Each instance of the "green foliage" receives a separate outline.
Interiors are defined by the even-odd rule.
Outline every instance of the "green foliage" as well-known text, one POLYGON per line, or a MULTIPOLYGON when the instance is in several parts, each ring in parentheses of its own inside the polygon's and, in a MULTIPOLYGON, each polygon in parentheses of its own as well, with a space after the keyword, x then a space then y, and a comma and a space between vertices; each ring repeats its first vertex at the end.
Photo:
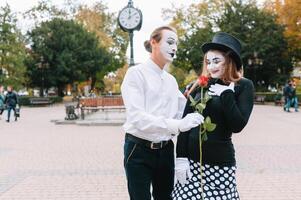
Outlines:
MULTIPOLYGON (((30 103, 30 99, 34 98, 36 97, 26 96, 20 96, 19 98, 18 96, 19 104, 22 106, 27 106, 31 105, 30 103)), ((52 102, 56 103, 59 103, 63 102, 63 98, 59 96, 52 96, 50 97, 46 97, 49 98, 52 102)))
POLYGON ((19 98, 18 96, 19 105, 23 106, 26 105, 30 105, 30 97, 28 96, 20 96, 19 98))
POLYGON ((291 56, 287 54, 287 42, 284 37, 284 27, 277 24, 275 16, 258 8, 254 2, 243 3, 240 1, 232 0, 225 4, 225 9, 222 15, 217 21, 217 25, 221 31, 227 32, 239 38, 242 42, 242 57, 245 76, 253 80, 256 86, 258 82, 264 81, 264 85, 280 83, 284 83, 292 69, 291 56), (257 58, 262 59, 262 64, 254 62, 254 52, 257 52, 257 58), (249 59, 253 59, 253 64, 249 65, 249 59))
POLYGON ((84 28, 90 32, 94 32, 99 40, 101 45, 113 54, 116 55, 121 63, 116 66, 120 67, 124 64, 125 60, 125 55, 127 46, 129 41, 127 33, 121 30, 116 22, 118 17, 114 14, 107 11, 107 6, 101 1, 96 3, 90 7, 86 5, 81 5, 78 9, 75 16, 75 20, 82 24, 83 24, 84 28))
MULTIPOLYGON (((283 95, 282 92, 256 92, 255 95, 260 96, 265 96, 265 101, 268 102, 274 102, 275 100, 279 100, 281 99, 283 95)), ((301 93, 297 93, 297 96, 300 102, 301 99, 301 93)))
POLYGON ((242 57, 244 68, 244 73, 246 77, 252 79, 256 87, 262 86, 266 87, 269 85, 283 84, 288 78, 292 69, 292 55, 288 50, 288 46, 287 41, 284 36, 284 27, 278 24, 274 15, 258 8, 254 0, 241 1, 239 0, 215 1, 209 1, 205 0, 197 4, 193 4, 187 8, 174 8, 165 10, 165 15, 173 20, 171 24, 176 26, 180 33, 180 37, 177 55, 177 58, 174 63, 175 67, 180 68, 187 72, 192 69, 198 74, 201 70, 203 55, 201 48, 202 44, 206 42, 210 42, 214 33, 221 31, 227 32, 235 36, 241 40, 242 44, 242 57), (253 60, 253 64, 249 65, 249 59, 253 60), (256 51, 257 60, 255 60, 254 54, 256 51), (258 59, 261 59, 262 64, 258 59))
POLYGON ((25 49, 24 39, 21 34, 20 30, 16 26, 17 19, 15 15, 11 11, 9 4, 4 7, 0 7, 0 83, 6 85, 12 85, 16 89, 20 88, 24 85, 26 81, 25 72, 26 69, 23 62, 26 56, 25 49))
POLYGON ((206 28, 201 28, 196 31, 197 32, 190 34, 192 35, 185 35, 179 42, 178 50, 177 54, 177 58, 173 63, 176 67, 180 68, 186 71, 189 71, 193 69, 196 73, 199 73, 201 69, 203 58, 203 54, 201 48, 202 44, 206 42, 210 41, 213 35, 213 32, 211 27, 204 27, 206 28))
POLYGON ((31 60, 28 61, 28 69, 32 82, 31 81, 32 86, 41 86, 41 76, 44 75, 44 83, 46 88, 53 86, 60 88, 63 88, 67 84, 71 84, 76 81, 82 81, 87 80, 90 78, 95 81, 97 72, 102 70, 112 59, 107 51, 102 47, 100 47, 98 40, 94 33, 91 33, 87 31, 79 24, 71 20, 65 20, 57 18, 50 21, 44 22, 29 33, 29 35, 32 41, 32 55, 31 60), (42 65, 40 64, 43 59, 42 65))
POLYGON ((284 0, 286 1, 278 0, 268 0, 270 1, 265 1, 265 8, 266 10, 276 14, 278 23, 283 25, 285 26, 285 30, 284 34, 288 42, 288 48, 289 54, 293 55, 296 60, 296 62, 300 62, 301 60, 301 39, 300 41, 301 35, 300 17, 301 9, 301 2, 298 0, 284 0))
MULTIPOLYGON (((90 60, 90 68, 87 68, 87 62, 83 67, 87 69, 85 74, 80 73, 82 76, 76 76, 79 80, 86 79, 87 75, 91 82, 91 88, 96 88, 102 90, 104 89, 103 77, 109 72, 114 71, 123 66, 126 60, 125 54, 128 43, 128 35, 120 29, 117 23, 117 17, 115 13, 108 12, 106 4, 102 1, 95 2, 92 6, 87 6, 86 4, 70 0, 64 0, 64 7, 59 7, 51 2, 44 0, 40 0, 38 4, 24 13, 24 17, 34 20, 36 27, 41 27, 47 21, 53 21, 57 18, 64 19, 74 19, 76 23, 80 24, 85 30, 91 34, 94 34, 98 41, 97 47, 99 51, 95 54, 91 53, 87 53, 88 57, 100 57, 101 62, 95 58, 90 60)), ((42 70, 32 69, 30 73, 31 77, 36 76, 31 84, 33 85, 41 86, 41 76, 42 70)), ((36 65, 39 60, 40 53, 32 60, 28 59, 27 65, 36 65)), ((44 80, 46 86, 57 84, 52 80, 44 80)), ((82 51, 84 47, 80 47, 76 50, 82 51)), ((73 57, 67 54, 67 58, 73 57)), ((93 41, 92 48, 95 48, 93 41)), ((61 77, 64 78, 66 83, 67 78, 61 77)), ((70 66, 67 62, 68 69, 70 66)), ((44 69, 44 73, 47 74, 47 73, 44 69)), ((72 38, 70 38, 69 43, 72 38)))
POLYGON ((298 85, 296 88, 296 92, 299 94, 301 94, 301 85, 298 85))

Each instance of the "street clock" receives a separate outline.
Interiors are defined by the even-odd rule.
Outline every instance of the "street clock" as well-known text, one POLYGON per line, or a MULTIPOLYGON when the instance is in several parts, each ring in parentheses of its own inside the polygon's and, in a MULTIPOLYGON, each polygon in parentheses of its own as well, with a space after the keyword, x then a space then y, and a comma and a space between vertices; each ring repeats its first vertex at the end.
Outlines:
POLYGON ((127 32, 131 32, 135 30, 140 30, 142 23, 142 12, 138 9, 133 7, 132 3, 130 0, 129 4, 120 11, 118 17, 118 22, 121 29, 127 32))
POLYGON ((129 66, 131 66, 135 65, 134 60, 134 55, 133 42, 134 30, 139 31, 142 25, 142 12, 138 9, 133 6, 133 1, 131 0, 129 0, 128 5, 121 10, 118 15, 118 23, 120 27, 123 31, 128 32, 130 40, 130 61, 129 66))

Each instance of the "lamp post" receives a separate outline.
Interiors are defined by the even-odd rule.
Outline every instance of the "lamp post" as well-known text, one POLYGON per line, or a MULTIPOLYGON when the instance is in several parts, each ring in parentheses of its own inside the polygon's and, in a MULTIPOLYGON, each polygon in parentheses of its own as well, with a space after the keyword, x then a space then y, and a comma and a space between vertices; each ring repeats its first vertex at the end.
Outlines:
POLYGON ((48 63, 44 63, 44 58, 42 55, 40 58, 40 62, 38 63, 38 67, 41 71, 41 75, 42 85, 40 91, 40 96, 43 97, 44 97, 44 93, 45 81, 44 73, 44 69, 48 67, 48 63))
POLYGON ((4 73, 2 72, 4 72, 2 68, 0 68, 0 82, 5 82, 3 80, 5 79, 1 77, 4 77, 4 73))
POLYGON ((252 66, 253 76, 254 84, 257 85, 256 69, 263 65, 263 59, 258 58, 258 53, 255 51, 254 50, 252 57, 251 56, 248 60, 248 64, 251 68, 252 66))

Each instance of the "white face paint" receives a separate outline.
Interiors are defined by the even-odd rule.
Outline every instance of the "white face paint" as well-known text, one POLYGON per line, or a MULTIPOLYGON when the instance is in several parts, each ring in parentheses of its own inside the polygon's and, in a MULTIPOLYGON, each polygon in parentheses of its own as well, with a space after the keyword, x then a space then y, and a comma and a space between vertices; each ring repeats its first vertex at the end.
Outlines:
POLYGON ((172 62, 175 57, 177 49, 177 46, 178 38, 175 32, 168 30, 163 30, 162 34, 162 38, 160 42, 160 49, 161 53, 163 56, 168 62, 172 62))
POLYGON ((217 51, 209 51, 207 52, 206 61, 207 65, 207 69, 210 74, 212 78, 220 78, 223 74, 225 70, 225 58, 222 54, 221 52, 217 51))

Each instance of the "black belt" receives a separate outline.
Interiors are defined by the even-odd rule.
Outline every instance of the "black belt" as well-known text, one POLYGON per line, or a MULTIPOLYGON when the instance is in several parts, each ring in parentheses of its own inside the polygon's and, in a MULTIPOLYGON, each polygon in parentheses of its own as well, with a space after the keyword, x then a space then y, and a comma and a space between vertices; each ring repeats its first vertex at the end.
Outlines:
POLYGON ((171 142, 171 140, 166 141, 162 141, 157 143, 142 139, 128 133, 126 133, 125 138, 130 140, 135 143, 145 146, 151 149, 161 149, 165 146, 171 142))

